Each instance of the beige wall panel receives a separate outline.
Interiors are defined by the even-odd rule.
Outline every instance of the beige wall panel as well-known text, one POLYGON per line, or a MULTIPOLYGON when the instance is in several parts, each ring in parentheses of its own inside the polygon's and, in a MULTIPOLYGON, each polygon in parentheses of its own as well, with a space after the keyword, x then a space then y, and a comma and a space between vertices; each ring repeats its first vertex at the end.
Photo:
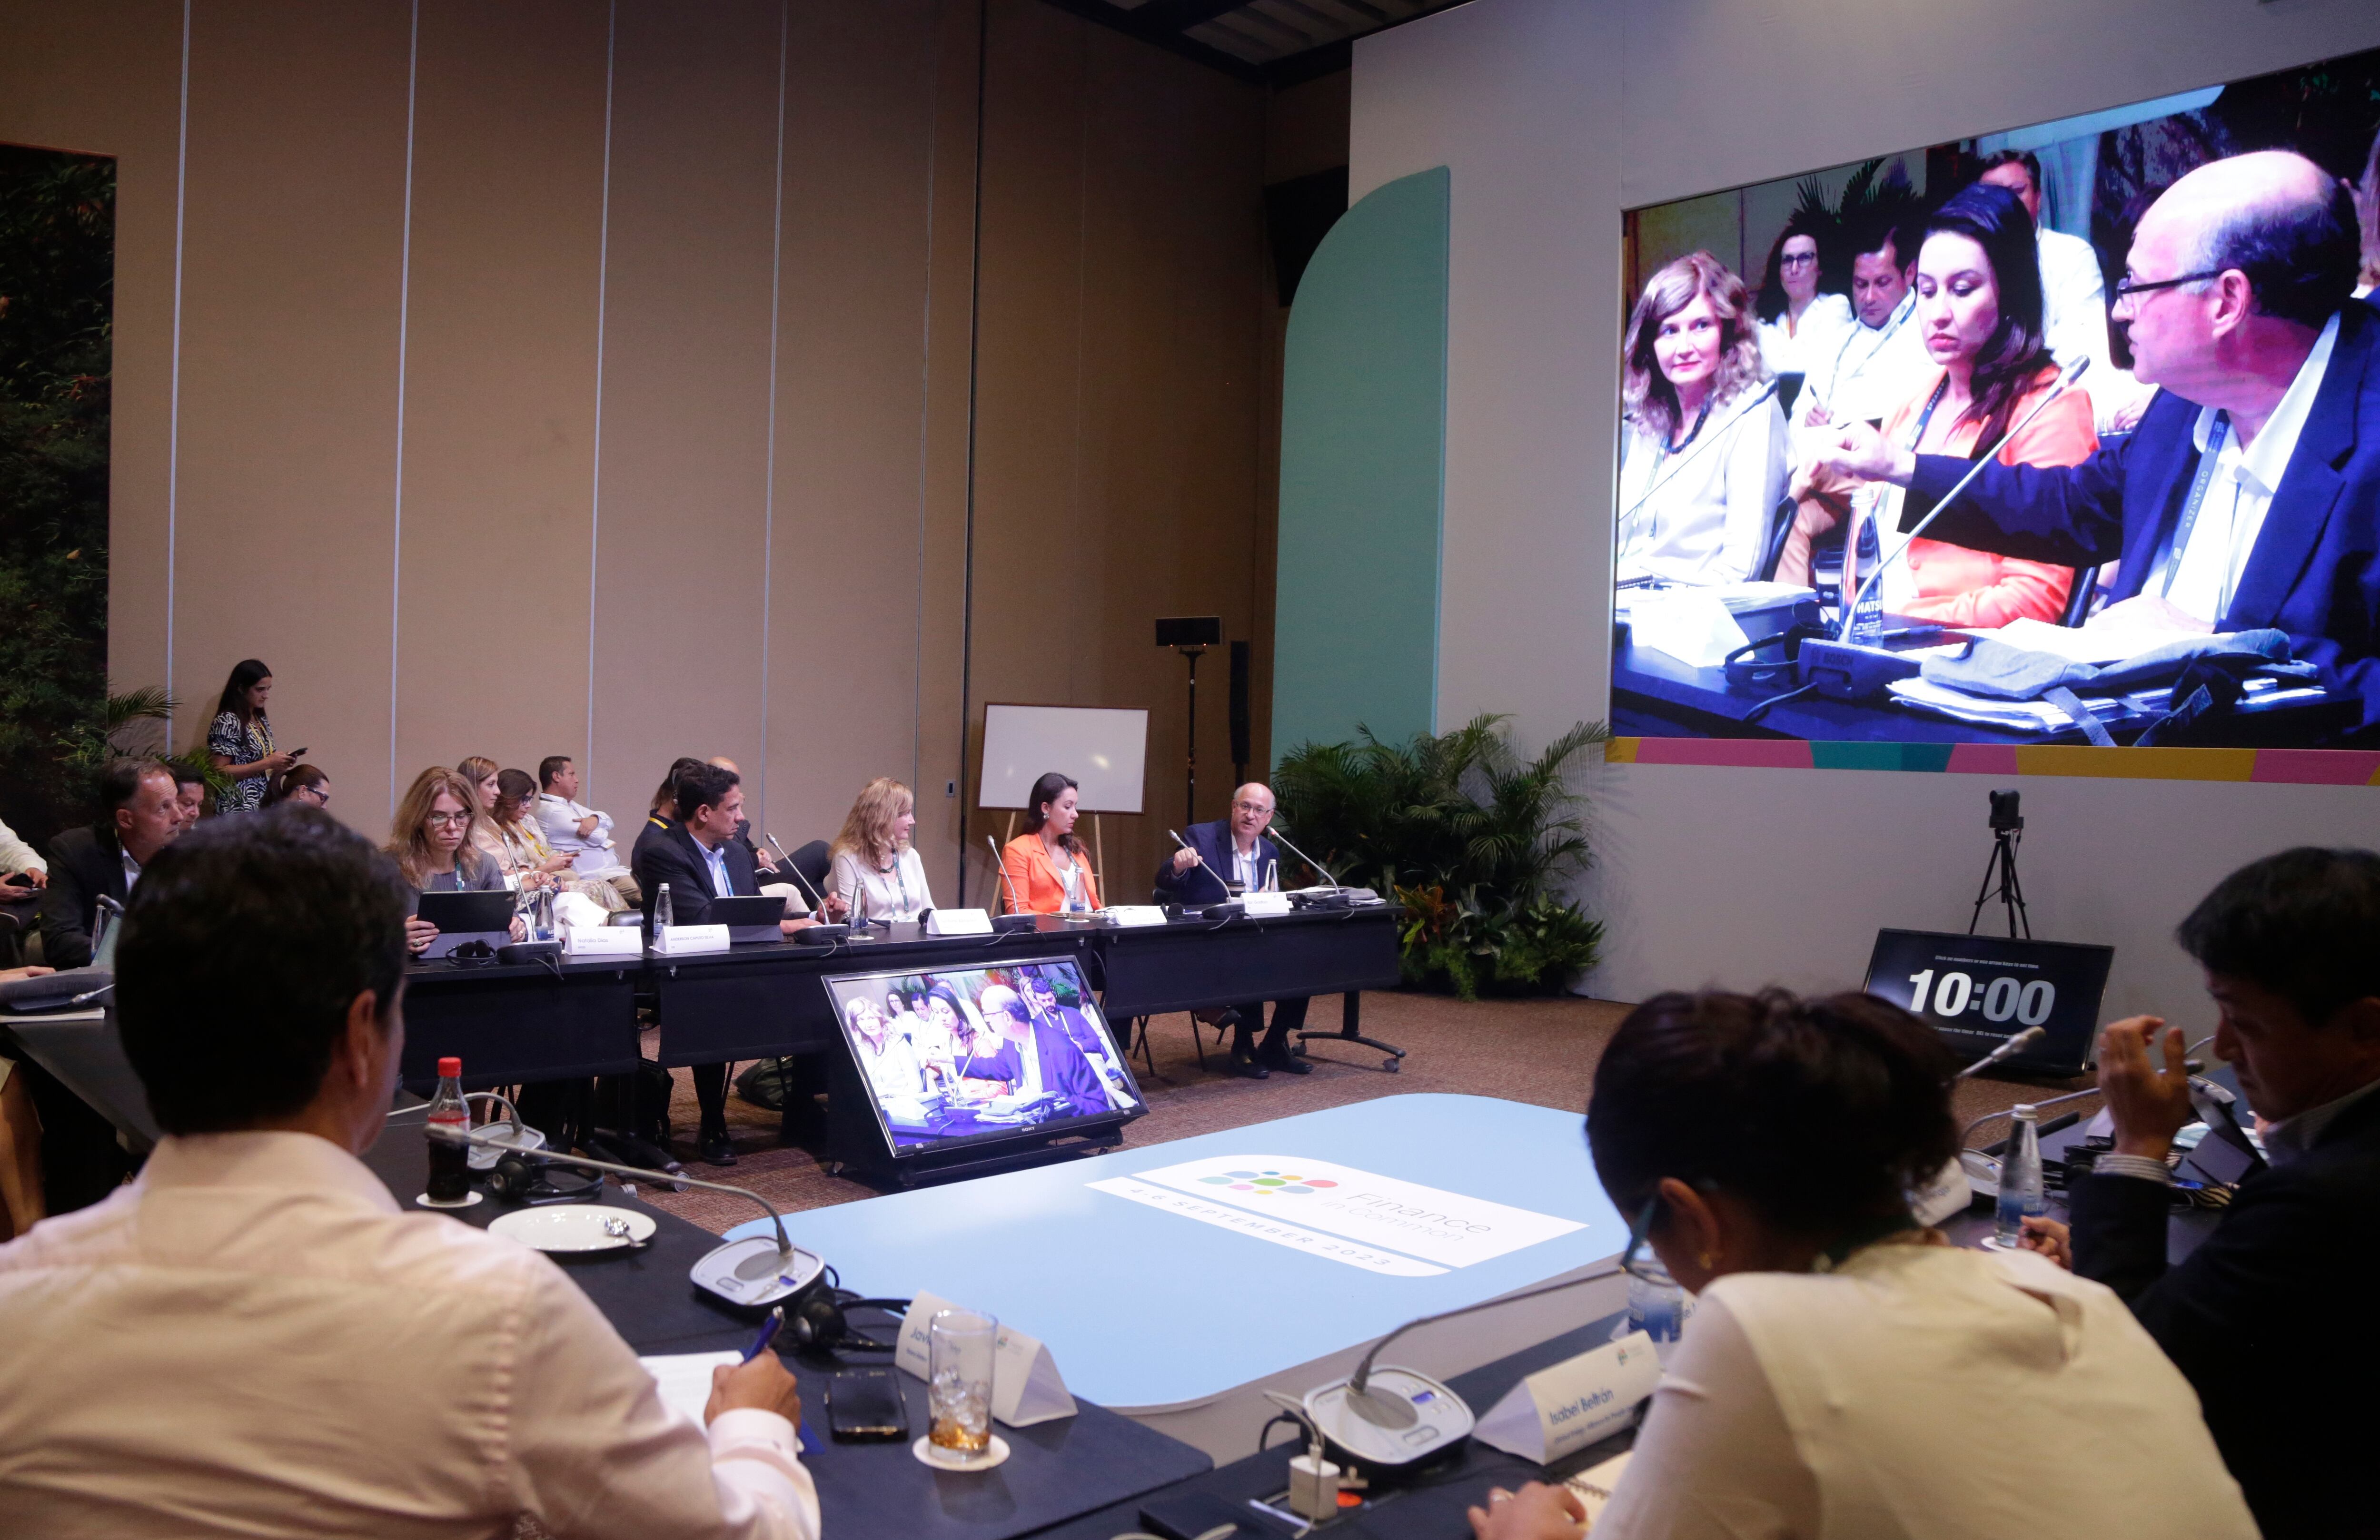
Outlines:
POLYGON ((915 834, 937 895, 953 903, 985 904, 990 855, 970 858, 961 828, 968 798, 950 787, 968 788, 966 703, 963 687, 966 605, 968 401, 974 300, 978 79, 982 13, 965 0, 944 0, 939 10, 932 112, 930 293, 926 320, 926 407, 922 431, 922 503, 917 750, 920 823, 915 834))
MULTIPOLYGON (((540 756, 589 752, 589 597, 605 109, 606 7, 566 0, 423 0, 416 137, 406 412, 396 770, 399 791, 422 767, 478 753, 531 770, 540 756)), ((589 794, 624 816, 637 811, 650 788, 626 776, 591 784, 589 794)))
POLYGON ((878 774, 919 783, 918 721, 928 328, 965 327, 965 272, 953 285, 930 288, 932 240, 965 242, 966 228, 932 225, 938 7, 931 0, 899 0, 863 8, 815 0, 793 6, 787 104, 773 578, 770 646, 768 823, 791 848, 811 838, 832 838, 858 787, 878 774))
MULTIPOLYGON (((1032 4, 995 5, 987 163, 973 704, 1007 699, 1151 709, 1145 816, 1105 820, 1105 865, 1113 899, 1138 900, 1183 812, 1184 662, 1151 644, 1151 621, 1162 614, 1220 614, 1227 638, 1251 636, 1263 272, 1260 200, 1263 103, 1258 91, 1032 4)), ((1220 649, 1201 661, 1199 819, 1221 816, 1230 786, 1227 655, 1220 649)))
POLYGON ((165 600, 174 282, 173 265, 180 89, 181 7, 168 0, 18 0, 0 8, 0 139, 112 155, 117 158, 117 220, 111 436, 109 669, 118 688, 166 683, 165 600))
POLYGON ((624 826, 677 755, 730 755, 755 786, 764 772, 761 752, 771 297, 776 164, 780 9, 775 0, 623 0, 616 44, 597 561, 592 776, 624 826))
POLYGON ((197 7, 192 27, 174 633, 174 682, 189 707, 176 731, 181 745, 201 742, 212 700, 234 662, 253 655, 276 670, 272 712, 279 741, 331 772, 337 810, 370 829, 388 776, 389 633, 407 47, 407 11, 383 4, 257 0, 197 7))

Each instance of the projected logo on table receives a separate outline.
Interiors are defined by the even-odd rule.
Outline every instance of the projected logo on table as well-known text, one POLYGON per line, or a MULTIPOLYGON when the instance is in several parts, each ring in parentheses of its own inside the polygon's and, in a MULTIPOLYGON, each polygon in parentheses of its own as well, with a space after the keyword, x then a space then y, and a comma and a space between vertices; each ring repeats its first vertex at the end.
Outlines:
POLYGON ((1293 1173, 1250 1170, 1198 1178, 1201 1184, 1227 1187, 1230 1191, 1249 1193, 1258 1195, 1302 1195, 1319 1190, 1336 1189, 1338 1182, 1320 1178, 1308 1179, 1293 1173))
POLYGON ((1575 1221, 1309 1158, 1235 1155, 1213 1158, 1092 1182, 1096 1190, 1376 1272, 1402 1276, 1429 1276, 1482 1262, 1585 1228, 1575 1221))

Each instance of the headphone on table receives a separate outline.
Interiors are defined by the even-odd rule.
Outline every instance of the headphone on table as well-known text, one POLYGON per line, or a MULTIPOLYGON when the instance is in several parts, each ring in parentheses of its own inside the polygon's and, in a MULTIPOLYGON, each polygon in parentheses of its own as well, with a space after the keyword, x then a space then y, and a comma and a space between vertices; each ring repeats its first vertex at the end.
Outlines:
POLYGON ((913 1302, 909 1300, 863 1298, 851 1291, 822 1283, 806 1293, 789 1312, 781 1333, 790 1335, 797 1350, 896 1352, 897 1343, 879 1340, 853 1330, 845 1312, 860 1308, 876 1308, 899 1316, 906 1314, 913 1302))

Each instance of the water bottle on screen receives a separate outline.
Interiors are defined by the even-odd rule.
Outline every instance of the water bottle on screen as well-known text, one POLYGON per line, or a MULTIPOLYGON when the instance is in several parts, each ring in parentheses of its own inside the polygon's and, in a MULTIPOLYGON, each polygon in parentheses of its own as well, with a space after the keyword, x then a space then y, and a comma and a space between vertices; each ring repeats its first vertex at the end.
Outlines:
POLYGON ((674 925, 674 913, 670 883, 662 882, 659 888, 653 912, 653 922, 657 937, 659 932, 674 925))
POLYGON ((468 1148, 466 1145, 439 1136, 443 1133, 461 1134, 469 1130, 469 1111, 459 1084, 461 1069, 459 1057, 443 1057, 438 1061, 439 1082, 426 1114, 429 1168, 426 1195, 432 1204, 460 1204, 469 1196, 468 1148))
POLYGON ((1842 582, 1843 602, 1852 606, 1843 626, 1842 639, 1859 646, 1881 647, 1884 630, 1883 588, 1878 571, 1880 549, 1875 498, 1864 498, 1850 559, 1846 562, 1842 582), (1851 596, 1856 585, 1856 600, 1851 596))
POLYGON ((2037 1109, 2033 1104, 2021 1104, 2013 1109, 2011 1133, 2001 1158, 1994 1241, 2003 1247, 2014 1247, 2022 1241, 2023 1218, 2044 1216, 2046 1208, 2039 1143, 2037 1109))
POLYGON ((1684 1324, 1694 1312, 1694 1298, 1679 1285, 1656 1255, 1647 1248, 1629 1271, 1627 1284, 1628 1330, 1643 1331, 1652 1340, 1659 1359, 1665 1363, 1681 1337, 1684 1324))

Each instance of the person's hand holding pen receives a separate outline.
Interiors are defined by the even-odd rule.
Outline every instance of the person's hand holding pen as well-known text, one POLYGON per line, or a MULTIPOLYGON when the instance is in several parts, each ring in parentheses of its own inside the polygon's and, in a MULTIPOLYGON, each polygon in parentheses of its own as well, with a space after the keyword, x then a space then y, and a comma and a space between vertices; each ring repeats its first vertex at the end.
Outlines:
POLYGON ((768 1351, 783 1321, 783 1306, 773 1308, 742 1363, 733 1366, 722 1364, 713 1369, 712 1388, 703 1414, 706 1425, 728 1410, 752 1409, 777 1413, 798 1428, 803 1415, 797 1381, 775 1352, 768 1351))

